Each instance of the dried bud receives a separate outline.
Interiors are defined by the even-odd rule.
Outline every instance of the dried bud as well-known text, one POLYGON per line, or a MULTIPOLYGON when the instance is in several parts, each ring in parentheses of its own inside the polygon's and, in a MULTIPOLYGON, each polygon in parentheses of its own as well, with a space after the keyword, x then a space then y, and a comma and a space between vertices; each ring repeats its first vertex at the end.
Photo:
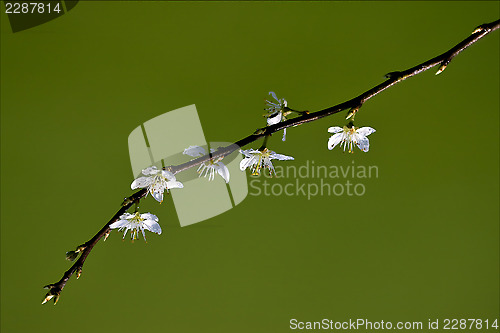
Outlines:
POLYGON ((435 74, 436 75, 440 74, 441 73, 446 69, 447 65, 441 65, 438 70, 435 74))
POLYGON ((79 253, 84 251, 86 247, 83 245, 81 245, 77 247, 75 251, 70 251, 66 252, 66 259, 70 261, 74 261, 78 256, 79 253))
POLYGON ((44 286, 45 289, 49 289, 49 291, 45 296, 44 301, 43 299, 42 304, 44 304, 54 298, 54 305, 56 304, 59 298, 61 290, 60 289, 55 287, 55 285, 52 284, 44 286))
POLYGON ((478 27, 471 33, 474 34, 483 30, 483 27, 481 26, 478 27))
POLYGON ((80 278, 82 272, 82 268, 81 267, 79 268, 78 269, 76 273, 76 278, 79 279, 79 276, 80 278))
POLYGON ((397 78, 400 77, 401 72, 399 71, 393 71, 395 72, 390 72, 384 75, 384 78, 389 79, 397 78))
POLYGON ((130 197, 126 197, 126 199, 125 197, 122 203, 122 206, 126 206, 132 204, 134 201, 135 200, 130 197))
POLYGON ((351 118, 352 117, 354 121, 354 117, 355 115, 358 111, 360 107, 358 106, 359 107, 351 108, 349 111, 346 117, 346 120, 351 118))
POLYGON ((110 228, 105 234, 104 236, 104 240, 102 241, 106 241, 106 240, 110 234, 111 230, 110 228))
POLYGON ((42 304, 44 304, 54 297, 54 295, 50 294, 50 292, 46 294, 46 296, 42 302, 42 304))
POLYGON ((259 129, 258 129, 252 134, 256 135, 260 135, 265 133, 266 131, 266 129, 265 128, 261 128, 259 129))
POLYGON ((66 253, 66 260, 73 261, 78 257, 78 252, 76 251, 69 251, 67 252, 66 253))

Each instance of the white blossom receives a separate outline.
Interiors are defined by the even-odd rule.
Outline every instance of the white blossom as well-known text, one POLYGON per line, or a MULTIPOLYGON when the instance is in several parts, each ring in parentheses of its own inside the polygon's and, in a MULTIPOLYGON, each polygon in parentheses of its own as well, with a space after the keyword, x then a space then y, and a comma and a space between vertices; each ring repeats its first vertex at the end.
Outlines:
MULTIPOLYGON (((224 157, 220 157, 215 160, 211 159, 209 161, 201 163, 197 171, 200 178, 202 175, 206 178, 208 175, 208 180, 210 181, 214 180, 216 171, 228 184, 230 178, 230 174, 228 169, 221 161, 224 157)), ((200 157, 206 155, 205 149, 201 147, 197 146, 191 146, 184 150, 183 154, 188 155, 194 157, 200 157)), ((215 152, 215 149, 210 149, 211 153, 215 152)))
POLYGON ((239 150, 245 157, 240 163, 240 168, 242 171, 248 168, 250 169, 253 175, 259 175, 261 168, 265 168, 269 169, 270 176, 275 173, 273 165, 271 161, 272 159, 285 160, 293 160, 293 157, 275 153, 276 152, 264 148, 264 150, 262 151, 252 149, 244 150, 239 150))
MULTIPOLYGON (((267 107, 264 109, 269 113, 265 115, 267 118, 267 126, 273 125, 286 120, 286 116, 287 102, 284 98, 282 99, 278 99, 275 93, 271 91, 269 94, 277 101, 275 102, 267 100, 266 99, 267 107)), ((283 136, 282 141, 286 141, 286 127, 283 131, 283 136)))
POLYGON ((365 152, 369 152, 369 139, 366 137, 375 131, 375 129, 368 127, 356 128, 358 127, 350 127, 344 126, 343 128, 336 126, 328 128, 328 132, 335 134, 330 137, 328 144, 328 149, 331 150, 340 143, 340 146, 343 146, 345 152, 347 147, 350 153, 354 153, 353 152, 354 145, 357 145, 359 149, 365 152))
POLYGON ((183 188, 183 183, 176 181, 175 176, 171 172, 164 170, 158 170, 156 166, 152 166, 142 170, 142 174, 147 177, 140 177, 134 180, 131 185, 131 189, 143 188, 147 188, 149 193, 153 196, 154 199, 161 203, 163 200, 163 191, 174 188, 183 188))
POLYGON ((131 239, 133 240, 138 239, 139 230, 141 231, 145 241, 146 241, 145 230, 147 230, 154 233, 161 234, 162 232, 160 225, 158 223, 158 217, 152 214, 148 213, 140 214, 137 212, 134 214, 126 213, 120 216, 120 220, 115 222, 110 225, 110 229, 118 229, 118 231, 126 230, 125 231, 122 238, 125 238, 127 232, 131 229, 131 239))

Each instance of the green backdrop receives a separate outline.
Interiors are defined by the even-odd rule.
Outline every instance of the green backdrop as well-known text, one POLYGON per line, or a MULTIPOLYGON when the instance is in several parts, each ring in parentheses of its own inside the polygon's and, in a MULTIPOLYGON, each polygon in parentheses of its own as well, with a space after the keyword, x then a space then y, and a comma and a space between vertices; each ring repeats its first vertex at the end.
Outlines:
MULTIPOLYGON (((378 177, 350 180, 365 185, 363 196, 248 196, 239 206, 221 215, 181 229, 170 197, 161 206, 149 197, 140 207, 159 216, 163 235, 148 234, 148 242, 124 240, 114 231, 106 242, 98 244, 85 264, 81 279, 70 279, 57 305, 41 305, 45 284, 56 282, 70 266, 63 253, 86 241, 115 213, 124 197, 131 194, 132 175, 127 144, 128 133, 143 122, 171 110, 195 103, 209 141, 235 141, 264 125, 263 102, 270 90, 287 99, 292 108, 317 110, 345 101, 382 82, 384 73, 405 69, 439 54, 469 35, 476 26, 499 19, 499 2, 132 2, 81 2, 68 13, 50 22, 13 34, 2 8, 1 21, 1 332, 136 332, 290 332, 290 320, 306 321, 363 319, 388 322, 437 320, 471 318, 495 320, 499 312, 499 31, 492 33, 453 60, 444 73, 436 77, 434 69, 403 82, 367 102, 356 117, 356 126, 374 126, 369 153, 344 154, 340 149, 327 150, 328 126, 345 125, 344 113, 288 130, 287 142, 273 135, 268 146, 277 152, 294 156, 295 160, 275 163, 299 167, 308 162, 326 166, 377 166, 378 177)), ((270 179, 270 184, 287 184, 295 178, 270 179)), ((319 183, 319 178, 308 178, 303 183, 319 183)), ((347 179, 327 179, 333 184, 347 179)))

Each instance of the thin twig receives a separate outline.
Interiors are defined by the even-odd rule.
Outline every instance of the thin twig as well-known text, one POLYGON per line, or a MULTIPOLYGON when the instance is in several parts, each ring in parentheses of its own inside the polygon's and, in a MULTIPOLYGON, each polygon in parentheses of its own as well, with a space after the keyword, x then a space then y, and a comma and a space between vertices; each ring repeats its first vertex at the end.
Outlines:
MULTIPOLYGON (((214 152, 176 166, 169 166, 165 168, 175 174, 191 168, 213 159, 224 157, 246 145, 263 137, 267 137, 276 132, 292 126, 296 126, 323 118, 345 110, 350 110, 348 118, 356 113, 363 105, 368 100, 390 87, 406 79, 439 65, 441 66, 436 74, 440 74, 457 55, 491 32, 500 28, 500 20, 478 26, 471 35, 449 50, 427 61, 403 71, 392 72, 387 74, 387 80, 362 94, 352 99, 334 106, 316 112, 296 111, 301 116, 259 129, 252 134, 228 146, 219 148, 214 152)), ((85 260, 99 240, 110 232, 109 226, 120 218, 134 203, 138 203, 147 193, 147 189, 142 189, 125 199, 117 213, 111 218, 93 238, 76 248, 81 250, 81 254, 77 261, 66 271, 59 282, 45 286, 49 289, 44 302, 53 297, 55 303, 70 277, 76 272, 79 278, 85 260)))

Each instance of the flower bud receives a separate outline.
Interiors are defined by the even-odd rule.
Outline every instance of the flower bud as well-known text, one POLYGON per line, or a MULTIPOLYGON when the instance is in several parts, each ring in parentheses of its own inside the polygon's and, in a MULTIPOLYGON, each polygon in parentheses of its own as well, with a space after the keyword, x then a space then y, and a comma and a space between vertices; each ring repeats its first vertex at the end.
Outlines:
POLYGON ((55 287, 55 285, 51 284, 49 285, 44 286, 45 289, 49 289, 49 291, 45 296, 44 301, 43 299, 42 304, 44 304, 54 298, 54 305, 56 304, 59 298, 61 290, 55 287))
POLYGON ((70 261, 74 261, 78 256, 78 253, 80 252, 74 251, 69 251, 67 252, 66 253, 66 260, 70 261))
POLYGON ((439 75, 441 73, 446 69, 447 65, 441 65, 438 70, 435 74, 435 75, 439 75))

